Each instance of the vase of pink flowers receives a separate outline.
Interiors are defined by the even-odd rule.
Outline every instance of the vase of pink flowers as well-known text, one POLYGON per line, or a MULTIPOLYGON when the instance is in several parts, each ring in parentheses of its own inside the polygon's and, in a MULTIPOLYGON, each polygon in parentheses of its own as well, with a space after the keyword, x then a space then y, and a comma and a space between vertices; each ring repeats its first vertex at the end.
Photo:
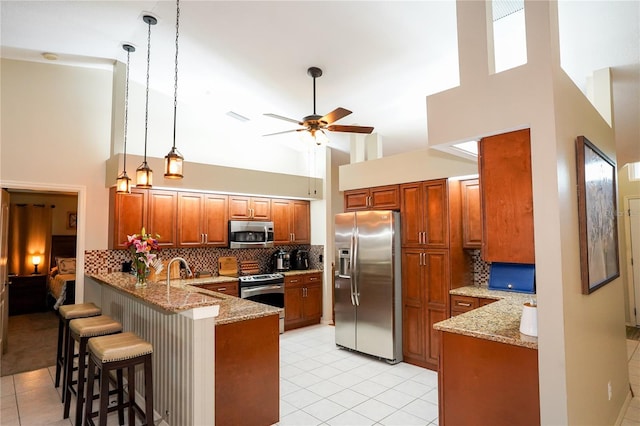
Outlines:
POLYGON ((136 287, 145 287, 147 284, 147 278, 149 274, 151 266, 157 258, 157 253, 159 249, 158 240, 159 236, 157 234, 154 238, 151 234, 146 233, 143 227, 140 234, 128 235, 127 246, 132 255, 132 267, 134 268, 137 280, 136 283, 136 287))

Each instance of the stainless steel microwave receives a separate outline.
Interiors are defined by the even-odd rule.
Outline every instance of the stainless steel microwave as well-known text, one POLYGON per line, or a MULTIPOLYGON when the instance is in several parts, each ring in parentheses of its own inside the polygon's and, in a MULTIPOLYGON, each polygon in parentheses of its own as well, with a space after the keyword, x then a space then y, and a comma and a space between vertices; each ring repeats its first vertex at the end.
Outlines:
POLYGON ((231 220, 229 223, 229 248, 265 248, 274 247, 274 226, 273 222, 265 221, 243 221, 231 220))

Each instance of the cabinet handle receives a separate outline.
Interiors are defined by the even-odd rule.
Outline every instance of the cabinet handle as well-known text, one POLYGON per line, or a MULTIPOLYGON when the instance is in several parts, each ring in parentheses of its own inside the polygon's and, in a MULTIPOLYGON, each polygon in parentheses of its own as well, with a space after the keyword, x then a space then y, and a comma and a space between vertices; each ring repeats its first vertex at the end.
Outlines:
POLYGON ((205 241, 203 242, 208 243, 208 234, 205 233, 204 236, 205 241))
POLYGON ((222 291, 226 291, 228 289, 225 287, 221 287, 216 290, 220 292, 222 291))
POLYGON ((372 205, 372 198, 373 197, 369 196, 367 198, 367 207, 371 207, 372 205))
POLYGON ((461 306, 467 307, 471 307, 471 303, 467 303, 458 301, 457 303, 456 301, 456 305, 461 306))
POLYGON ((418 235, 418 244, 422 244, 422 232, 419 232, 418 235))

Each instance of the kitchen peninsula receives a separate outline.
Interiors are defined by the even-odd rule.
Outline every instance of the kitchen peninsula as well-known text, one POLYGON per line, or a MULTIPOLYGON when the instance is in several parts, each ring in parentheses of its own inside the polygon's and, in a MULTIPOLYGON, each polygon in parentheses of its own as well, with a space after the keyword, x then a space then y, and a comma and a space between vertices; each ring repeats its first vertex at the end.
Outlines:
POLYGON ((527 294, 491 290, 469 286, 451 290, 450 295, 484 299, 494 299, 494 302, 435 324, 433 329, 441 331, 439 373, 439 420, 441 425, 474 424, 480 419, 484 424, 501 425, 527 425, 540 424, 537 338, 522 334, 519 330, 522 305, 532 297, 527 294))
POLYGON ((256 421, 245 424, 271 424, 279 421, 279 347, 278 316, 280 309, 197 287, 203 284, 233 282, 238 279, 227 277, 215 277, 172 281, 170 287, 161 282, 149 282, 145 288, 135 288, 135 277, 126 273, 88 274, 85 281, 85 299, 101 306, 104 313, 123 323, 124 330, 132 331, 153 344, 154 409, 170 425, 222 424, 238 415, 238 408, 226 403, 225 398, 244 400, 236 397, 239 393, 248 391, 256 405, 255 410, 245 404, 242 413, 256 415, 256 421), (247 371, 256 374, 246 378, 247 371))

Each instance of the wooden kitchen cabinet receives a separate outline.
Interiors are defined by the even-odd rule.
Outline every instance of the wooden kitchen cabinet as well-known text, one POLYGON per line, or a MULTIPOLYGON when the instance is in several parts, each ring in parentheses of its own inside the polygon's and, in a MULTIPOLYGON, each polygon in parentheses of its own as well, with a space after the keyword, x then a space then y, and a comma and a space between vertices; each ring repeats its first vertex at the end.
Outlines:
POLYGON ((322 273, 303 274, 291 276, 285 276, 285 331, 305 326, 319 323, 322 315, 322 273))
POLYGON ((229 197, 229 220, 271 220, 271 199, 262 197, 254 197, 231 195, 229 197))
POLYGON ((482 242, 482 224, 479 179, 461 181, 462 211, 463 249, 480 249, 482 242))
POLYGON ((479 162, 482 217, 482 258, 487 262, 498 262, 535 264, 534 243, 533 207, 530 141, 530 129, 516 131, 484 138, 479 143, 479 162))
POLYGON ((441 358, 438 372, 439 414, 439 424, 444 426, 451 425, 468 425, 477 424, 503 426, 522 425, 540 425, 539 375, 538 362, 538 350, 530 348, 443 331, 441 343, 441 358))
POLYGON ((412 364, 435 370, 438 365, 439 333, 432 328, 433 324, 448 318, 448 295, 450 280, 449 251, 444 249, 432 249, 426 250, 414 248, 403 248, 402 253, 402 285, 403 293, 402 297, 403 313, 403 352, 404 360, 412 364))
POLYGON ((120 194, 116 193, 116 187, 112 187, 110 190, 109 241, 109 247, 113 249, 126 249, 127 236, 140 233, 142 229, 147 223, 148 190, 144 189, 132 188, 130 194, 120 194))
POLYGON ((178 192, 178 247, 226 247, 228 243, 228 196, 220 194, 185 192, 178 192))
POLYGON ((148 214, 147 223, 145 227, 146 232, 154 236, 154 238, 157 234, 158 244, 161 248, 177 247, 177 218, 178 212, 177 208, 178 202, 177 192, 171 191, 151 189, 148 196, 148 214))
POLYGON ((400 185, 401 215, 401 225, 402 247, 441 248, 449 248, 449 217, 447 183, 446 179, 428 181, 404 184, 400 185))
POLYGON ((370 210, 400 210, 400 189, 399 185, 387 185, 376 187, 344 191, 344 205, 345 212, 351 211, 370 210))
POLYGON ((223 283, 210 283, 198 285, 198 287, 208 290, 223 293, 232 296, 239 297, 239 291, 238 282, 227 282, 223 283))
POLYGON ((274 225, 274 244, 278 245, 297 244, 310 244, 310 201, 302 200, 271 199, 271 214, 274 225))
POLYGON ((160 248, 168 248, 177 246, 177 195, 175 191, 141 189, 133 188, 131 194, 117 194, 115 187, 111 187, 110 193, 109 240, 109 247, 115 249, 126 249, 127 235, 140 234, 143 227, 148 234, 159 235, 158 241, 160 248))
POLYGON ((226 425, 259 426, 276 424, 280 421, 279 410, 280 402, 279 319, 278 314, 224 324, 216 324, 215 329, 215 425, 226 425))

